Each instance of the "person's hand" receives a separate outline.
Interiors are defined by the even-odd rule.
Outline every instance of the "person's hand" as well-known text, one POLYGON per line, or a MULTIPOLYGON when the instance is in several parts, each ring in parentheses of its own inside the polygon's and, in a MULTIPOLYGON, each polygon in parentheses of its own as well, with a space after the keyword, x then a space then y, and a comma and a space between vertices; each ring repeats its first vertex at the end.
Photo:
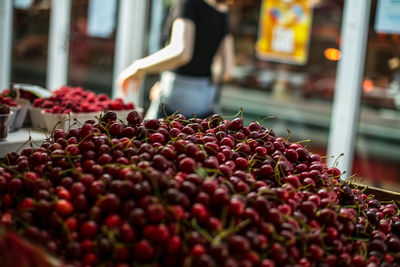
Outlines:
POLYGON ((144 73, 143 72, 139 67, 139 65, 137 61, 133 63, 125 69, 118 75, 117 82, 118 86, 122 89, 122 92, 126 95, 128 89, 132 89, 133 91, 137 91, 139 88, 142 82, 144 77, 144 73))
POLYGON ((150 99, 151 101, 155 101, 159 98, 161 94, 161 90, 160 83, 158 82, 156 82, 153 86, 150 91, 150 99))

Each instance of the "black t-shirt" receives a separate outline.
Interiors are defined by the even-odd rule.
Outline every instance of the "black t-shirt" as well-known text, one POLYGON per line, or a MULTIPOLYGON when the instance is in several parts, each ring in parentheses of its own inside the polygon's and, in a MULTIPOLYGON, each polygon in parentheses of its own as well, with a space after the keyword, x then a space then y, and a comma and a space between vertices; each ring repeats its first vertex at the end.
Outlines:
POLYGON ((228 13, 219 11, 203 0, 178 0, 173 11, 173 18, 184 18, 193 21, 195 25, 195 38, 193 56, 190 62, 185 65, 178 68, 174 71, 175 73, 191 76, 211 76, 211 67, 212 61, 221 42, 225 36, 229 32, 228 13))

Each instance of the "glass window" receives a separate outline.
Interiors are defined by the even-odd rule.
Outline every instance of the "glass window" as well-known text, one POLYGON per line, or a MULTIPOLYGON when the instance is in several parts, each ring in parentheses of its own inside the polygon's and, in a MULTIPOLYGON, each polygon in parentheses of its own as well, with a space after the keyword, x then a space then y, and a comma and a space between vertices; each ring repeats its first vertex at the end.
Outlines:
POLYGON ((221 106, 225 114, 234 114, 243 106, 246 121, 257 120, 273 115, 275 119, 265 121, 265 125, 275 130, 279 135, 284 136, 288 135, 287 129, 290 129, 290 141, 312 140, 304 144, 312 151, 325 156, 329 131, 331 106, 335 82, 335 76, 337 61, 340 57, 339 45, 343 7, 343 1, 333 0, 307 1, 258 1, 234 1, 231 11, 231 26, 235 41, 236 61, 237 66, 234 73, 234 80, 230 83, 223 86, 220 99, 221 106), (280 52, 277 46, 278 42, 261 35, 269 32, 276 35, 278 29, 285 45, 287 40, 292 40, 293 45, 282 47, 280 52), (285 64, 288 60, 292 61, 291 54, 296 55, 297 50, 307 53, 306 61, 299 64, 285 64), (258 46, 271 46, 272 56, 262 59, 255 51, 258 46), (301 25, 301 20, 310 19, 311 23, 307 26, 301 25), (263 30, 259 27, 261 21, 266 25, 263 30), (256 41, 264 38, 263 44, 256 41), (311 16, 306 16, 309 9, 311 16), (307 4, 302 6, 301 2, 307 4))
POLYGON ((70 32, 69 55, 68 83, 73 86, 80 86, 98 93, 105 93, 111 96, 111 92, 113 81, 113 69, 115 45, 115 37, 118 6, 118 1, 114 0, 73 0, 71 11, 71 27, 70 32))
POLYGON ((49 26, 50 6, 50 0, 35 0, 30 1, 14 1, 13 37, 12 56, 11 83, 25 83, 39 85, 45 87, 46 80, 47 55, 49 26))
MULTIPOLYGON (((400 4, 394 1, 381 1, 373 0, 372 5, 366 59, 365 73, 362 88, 362 104, 360 114, 360 121, 358 129, 358 138, 353 170, 359 177, 365 178, 366 182, 373 185, 396 191, 400 191, 400 90, 400 31, 392 32, 391 27, 399 28, 389 20, 388 12, 395 9, 395 7, 385 6, 379 9, 379 4, 383 4, 387 3, 397 5, 397 10, 399 10, 400 4)), ((400 14, 396 14, 398 18, 400 14)))

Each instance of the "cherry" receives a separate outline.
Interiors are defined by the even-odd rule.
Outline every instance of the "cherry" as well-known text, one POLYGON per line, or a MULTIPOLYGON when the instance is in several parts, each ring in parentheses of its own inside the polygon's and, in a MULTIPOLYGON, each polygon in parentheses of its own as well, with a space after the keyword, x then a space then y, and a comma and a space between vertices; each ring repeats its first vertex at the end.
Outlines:
POLYGON ((229 199, 229 196, 225 189, 221 188, 217 188, 214 192, 212 196, 212 202, 218 206, 224 205, 229 199))
POLYGON ((21 179, 17 178, 14 178, 9 181, 11 182, 8 182, 8 186, 7 187, 8 191, 12 194, 14 194, 20 191, 22 188, 23 187, 21 179))
POLYGON ((76 196, 73 202, 74 206, 77 211, 82 211, 86 209, 88 205, 88 201, 85 195, 84 194, 80 194, 76 196))
POLYGON ((235 118, 229 125, 229 129, 234 131, 238 131, 242 128, 244 123, 243 119, 239 118, 235 118))
POLYGON ((165 212, 164 207, 160 204, 152 204, 147 207, 146 214, 150 221, 154 222, 158 222, 162 220, 165 216, 165 212))
POLYGON ((179 170, 189 173, 192 173, 194 171, 195 165, 195 161, 191 158, 186 157, 180 161, 178 166, 179 170))
POLYGON ((75 232, 73 231, 77 230, 78 226, 78 222, 76 218, 68 218, 65 222, 65 223, 67 227, 70 232, 75 232))
POLYGON ((162 171, 168 168, 169 163, 167 159, 162 155, 161 155, 158 154, 153 157, 153 166, 157 169, 162 171))
POLYGON ((96 223, 97 222, 91 221, 87 221, 82 224, 80 228, 80 233, 83 238, 92 239, 95 237, 98 231, 98 227, 96 223))
POLYGON ((317 210, 317 205, 312 201, 304 201, 301 205, 301 209, 307 216, 312 217, 314 216, 317 210))
POLYGON ((121 217, 119 215, 115 214, 110 214, 105 220, 105 225, 110 228, 117 227, 121 225, 122 221, 121 217))
POLYGON ((263 259, 260 265, 260 267, 274 267, 276 266, 274 261, 273 261, 269 259, 265 259, 264 261, 263 259))
POLYGON ((131 225, 127 223, 123 223, 120 227, 119 229, 120 231, 120 240, 127 243, 132 242, 136 239, 137 235, 137 233, 135 229, 131 227, 131 225))
POLYGON ((108 213, 115 212, 119 209, 120 205, 120 199, 117 195, 113 193, 108 193, 110 194, 105 195, 103 199, 102 199, 100 203, 100 207, 104 213, 108 213))
POLYGON ((136 259, 142 262, 146 262, 151 261, 155 253, 153 246, 147 241, 148 240, 143 239, 141 240, 135 244, 134 249, 134 253, 135 259, 136 259))
POLYGON ((249 164, 247 160, 248 159, 246 159, 242 157, 239 157, 235 159, 235 164, 238 169, 245 170, 248 168, 249 164))
POLYGON ((310 256, 317 261, 318 261, 323 257, 324 253, 323 249, 320 247, 314 244, 312 244, 309 249, 310 256))
POLYGON ((204 254, 205 253, 205 249, 203 245, 199 244, 195 244, 197 245, 194 245, 190 251, 190 254, 194 256, 194 257, 198 257, 204 254))
POLYGON ((298 177, 294 175, 288 175, 285 180, 285 181, 289 183, 294 187, 296 188, 300 186, 301 185, 300 181, 298 177))
POLYGON ((88 253, 84 255, 83 263, 88 266, 93 266, 97 264, 99 260, 96 254, 92 253, 88 253))
POLYGON ((260 169, 260 175, 262 175, 262 177, 268 177, 274 174, 274 169, 271 165, 267 164, 263 165, 262 165, 260 169))
POLYGON ((248 240, 244 237, 237 235, 230 237, 229 241, 229 249, 233 251, 231 252, 238 253, 243 253, 249 250, 250 248, 250 244, 248 240))
POLYGON ((115 121, 117 120, 117 113, 114 111, 107 111, 103 116, 101 119, 101 120, 106 122, 115 121))
POLYGON ((236 216, 239 216, 243 214, 244 212, 245 205, 244 204, 240 199, 236 198, 231 198, 228 205, 228 212, 236 216))
POLYGON ((127 116, 127 120, 129 124, 134 125, 135 125, 141 122, 142 120, 142 119, 138 111, 134 110, 130 112, 129 113, 127 116))
POLYGON ((198 203, 196 203, 192 206, 191 213, 192 215, 200 221, 204 221, 207 218, 208 214, 206 207, 202 204, 198 203))
POLYGON ((64 199, 59 199, 61 200, 58 200, 55 206, 55 209, 58 214, 62 216, 67 216, 74 212, 74 207, 69 201, 64 199))
POLYGON ((248 144, 243 142, 244 143, 238 143, 235 147, 236 150, 243 153, 248 154, 250 152, 250 148, 248 144))
POLYGON ((130 252, 128 248, 121 246, 115 246, 114 250, 115 258, 117 261, 122 262, 128 261, 130 257, 130 252))
POLYGON ((384 219, 380 220, 378 224, 378 228, 382 231, 387 234, 391 232, 391 226, 388 220, 384 219))

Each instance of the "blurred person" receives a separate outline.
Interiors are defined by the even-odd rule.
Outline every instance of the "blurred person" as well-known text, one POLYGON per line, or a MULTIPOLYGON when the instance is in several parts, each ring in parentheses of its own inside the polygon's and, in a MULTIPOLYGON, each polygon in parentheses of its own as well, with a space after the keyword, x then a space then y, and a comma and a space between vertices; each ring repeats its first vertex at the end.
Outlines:
POLYGON ((233 38, 229 31, 229 24, 228 19, 229 11, 228 0, 175 0, 173 4, 169 18, 170 24, 170 40, 168 45, 151 55, 135 61, 118 75, 117 82, 124 95, 129 90, 138 90, 146 74, 153 73, 161 73, 161 79, 150 91, 151 106, 156 106, 155 116, 160 118, 164 115, 170 115, 178 111, 189 118, 194 114, 198 117, 205 117, 214 113, 214 107, 217 97, 217 86, 220 82, 230 80, 234 62, 233 38))

